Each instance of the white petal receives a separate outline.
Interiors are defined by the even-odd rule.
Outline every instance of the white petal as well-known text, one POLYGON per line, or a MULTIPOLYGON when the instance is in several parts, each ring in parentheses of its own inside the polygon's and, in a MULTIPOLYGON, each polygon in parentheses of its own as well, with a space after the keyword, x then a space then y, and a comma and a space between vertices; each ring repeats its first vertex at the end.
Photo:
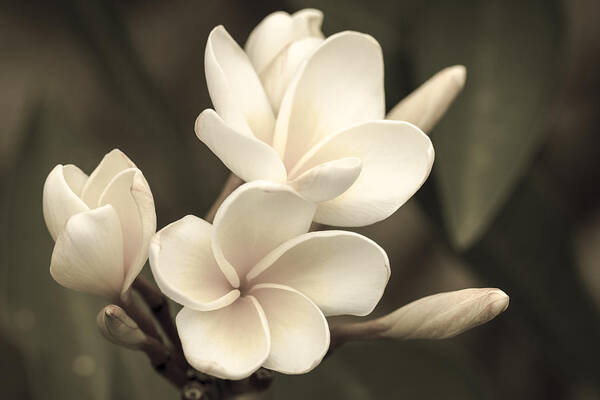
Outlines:
POLYGON ((76 190, 80 189, 81 177, 76 171, 83 173, 76 166, 69 166, 57 165, 50 173, 45 182, 43 190, 43 213, 46 225, 53 239, 56 240, 63 228, 67 220, 73 215, 88 210, 88 206, 78 197, 76 190), (72 179, 67 180, 68 176, 72 179))
POLYGON ((205 70, 208 88, 214 107, 222 118, 236 130, 249 136, 253 135, 269 145, 272 141, 274 118, 273 113, 256 72, 245 53, 221 25, 212 30, 209 36, 205 53, 205 70))
POLYGON ((361 172, 362 164, 361 159, 354 157, 349 157, 328 162, 314 167, 303 173, 297 178, 290 182, 290 185, 304 197, 313 202, 320 202, 332 199, 337 197, 347 190, 356 180, 361 172))
POLYGON ((437 122, 444 114, 464 86, 466 78, 466 68, 461 65, 457 65, 443 69, 423 84, 395 106, 390 112, 387 117, 387 119, 408 121, 418 126, 425 132, 430 132, 437 122))
POLYGON ((124 276, 122 235, 118 215, 111 205, 101 207, 74 215, 67 222, 64 229, 57 239, 52 256, 50 270, 52 277, 60 284, 71 289, 103 296, 111 300, 117 300, 121 292, 124 276))
POLYGON ((487 322, 506 310, 510 299, 502 290, 485 288, 480 289, 472 288, 457 291, 437 294, 417 300, 377 320, 378 324, 386 329, 378 336, 383 337, 410 339, 440 339, 453 337, 467 330, 487 322))
POLYGON ((120 172, 126 169, 137 167, 122 151, 115 149, 106 154, 99 164, 89 177, 82 190, 81 197, 84 202, 91 208, 97 207, 101 195, 110 181, 120 172))
POLYGON ((434 152, 430 139, 417 127, 407 122, 391 121, 372 121, 349 129, 327 138, 307 154, 290 174, 290 180, 316 165, 344 157, 356 157, 362 160, 362 171, 353 185, 339 197, 319 204, 315 218, 316 222, 337 226, 362 226, 374 223, 384 219, 391 215, 419 189, 430 173, 434 157, 434 152))
POLYGON ((272 13, 263 19, 254 29, 250 34, 245 46, 245 50, 248 56, 258 73, 262 72, 286 46, 295 41, 310 37, 322 38, 321 25, 322 25, 323 15, 321 11, 313 9, 304 9, 295 13, 290 16, 288 13, 280 11, 272 13))
POLYGON ((325 137, 356 124, 372 120, 383 119, 385 110, 383 78, 383 56, 378 42, 371 36, 354 32, 343 32, 331 36, 315 51, 298 74, 296 86, 290 85, 289 91, 294 90, 290 95, 286 94, 280 108, 289 108, 289 112, 279 114, 275 132, 274 142, 285 143, 284 163, 288 169, 294 166, 300 157, 325 137))
POLYGON ((131 168, 120 172, 110 181, 100 198, 99 205, 111 204, 119 216, 123 237, 123 263, 125 270, 125 280, 122 290, 126 291, 142 269, 148 257, 148 248, 150 241, 156 230, 156 216, 153 197, 147 182, 139 169, 131 168))
POLYGON ((321 361, 329 348, 330 338, 329 326, 321 310, 307 297, 293 288, 281 285, 267 283, 256 285, 249 292, 256 298, 263 309, 268 323, 271 339, 271 351, 264 364, 265 368, 288 374, 300 374, 308 372, 317 366, 321 361))
POLYGON ((234 287, 239 287, 240 281, 253 266, 268 253, 282 243, 309 230, 315 208, 314 204, 303 199, 288 186, 261 181, 250 183, 244 184, 233 192, 223 203, 215 215, 212 244, 213 252, 217 261, 234 287))
POLYGON ((277 113, 285 92, 293 78, 303 63, 322 43, 324 39, 311 37, 297 41, 292 43, 279 53, 275 59, 259 74, 260 78, 273 110, 277 113))
POLYGON ((212 253, 211 246, 211 238, 212 226, 205 221, 193 215, 189 215, 170 224, 158 232, 153 239, 150 248, 150 263, 153 275, 161 291, 175 301, 189 308, 202 311, 214 310, 229 305, 239 297, 240 292, 233 289, 221 271, 212 253))
POLYGON ((263 310, 254 297, 246 296, 239 299, 227 307, 212 311, 196 311, 185 307, 177 314, 176 323, 186 359, 192 367, 207 374, 223 379, 242 379, 249 376, 263 364, 270 352, 270 343, 269 328, 263 310))
POLYGON ((68 164, 63 167, 63 173, 65 180, 73 192, 78 196, 80 196, 82 192, 84 186, 87 181, 88 177, 85 173, 81 171, 78 167, 72 164, 68 164))
POLYGON ((198 117, 195 124, 195 131, 199 139, 211 149, 234 174, 246 181, 252 181, 261 179, 281 182, 285 182, 287 175, 284 165, 278 155, 273 148, 252 136, 247 136, 227 125, 214 110, 206 109, 198 117))
POLYGON ((328 316, 345 314, 366 315, 372 311, 382 296, 390 274, 388 257, 383 249, 370 239, 352 232, 338 231, 321 231, 308 233, 284 243, 258 263, 248 274, 248 280, 252 283, 274 283, 286 285, 295 288, 307 296, 328 316))

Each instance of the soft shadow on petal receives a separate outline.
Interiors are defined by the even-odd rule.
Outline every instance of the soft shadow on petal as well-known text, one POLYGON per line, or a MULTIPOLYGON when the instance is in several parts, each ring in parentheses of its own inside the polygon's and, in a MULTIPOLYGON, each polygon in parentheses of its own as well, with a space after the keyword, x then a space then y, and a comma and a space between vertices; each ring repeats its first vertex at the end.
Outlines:
POLYGON ((285 92, 296 73, 299 69, 304 61, 306 61, 313 51, 322 44, 323 39, 319 38, 310 37, 292 43, 277 55, 273 61, 259 75, 264 88, 274 112, 277 113, 285 92))
POLYGON ((150 248, 150 264, 154 278, 162 292, 178 303, 195 310, 207 311, 221 308, 230 304, 239 297, 240 292, 233 289, 218 266, 211 249, 211 238, 212 226, 205 221, 193 215, 189 215, 170 224, 158 232, 153 239, 150 248))
POLYGON ((335 226, 364 226, 383 220, 392 214, 420 188, 430 173, 434 158, 434 151, 430 139, 417 127, 407 122, 391 121, 373 121, 358 125, 327 138, 309 152, 290 173, 290 179, 317 165, 344 157, 356 157, 362 160, 362 170, 358 178, 350 188, 337 198, 319 204, 314 221, 335 226))
POLYGON ((349 157, 328 162, 314 167, 305 172, 289 183, 295 190, 305 198, 314 202, 320 202, 332 199, 339 196, 349 188, 357 179, 361 171, 362 163, 360 159, 355 157, 349 157))
POLYGON ((121 292, 124 276, 122 234, 118 215, 112 206, 108 205, 74 215, 67 222, 64 229, 57 239, 52 256, 50 270, 52 277, 60 284, 71 289, 103 296, 111 300, 117 299, 121 292))
POLYGON ((206 109, 196 118, 195 131, 199 139, 210 148, 233 173, 246 181, 252 181, 261 179, 279 182, 285 182, 287 175, 285 168, 279 156, 272 147, 251 136, 246 136, 225 123, 225 122, 214 110, 206 109))
POLYGON ((315 205, 305 200, 288 186, 262 181, 257 181, 243 185, 237 189, 223 202, 214 219, 212 244, 213 252, 217 261, 221 266, 234 287, 238 287, 240 278, 244 278, 247 272, 261 259, 268 253, 285 241, 308 231, 314 215, 315 205), (237 270, 237 274, 232 273, 237 270))
POLYGON ((149 243, 156 230, 156 217, 152 193, 141 171, 136 168, 130 168, 119 173, 110 181, 100 198, 99 205, 111 204, 118 213, 123 234, 125 280, 122 290, 126 291, 143 267, 147 259, 149 243))
POLYGON ((373 241, 356 233, 343 231, 322 231, 308 233, 283 244, 260 261, 248 274, 248 278, 251 283, 274 283, 286 285, 295 288, 310 298, 327 316, 348 314, 365 316, 372 311, 382 296, 390 275, 389 261, 385 251, 373 241))
POLYGON ((90 175, 82 190, 81 197, 86 204, 91 208, 97 207, 101 195, 110 181, 120 172, 126 169, 137 167, 122 151, 115 149, 106 154, 94 171, 90 175))
POLYGON ((295 41, 310 37, 322 38, 321 25, 322 25, 323 15, 321 11, 313 9, 303 9, 291 15, 285 12, 281 11, 274 12, 263 19, 254 29, 250 34, 245 45, 245 50, 248 56, 258 73, 262 72, 275 58, 285 47, 295 41))
POLYGON ((248 136, 253 135, 267 144, 271 144, 274 124, 274 116, 269 102, 258 77, 246 54, 221 25, 211 31, 207 42, 205 54, 205 72, 209 91, 214 107, 222 118, 232 127, 248 136))
POLYGON ((239 299, 227 307, 212 311, 196 311, 185 307, 177 314, 176 323, 186 359, 195 369, 218 378, 238 380, 248 377, 262 365, 270 353, 270 339, 269 328, 263 310, 254 297, 248 296, 239 299))
POLYGON ((416 125, 426 133, 430 132, 438 121, 443 115, 463 88, 466 80, 466 68, 460 64, 455 66, 448 67, 437 73, 394 107, 389 113, 387 118, 393 120, 400 120, 410 122, 416 125))
POLYGON ((329 37, 316 50, 298 73, 297 84, 289 86, 293 93, 286 93, 281 105, 281 109, 290 109, 279 114, 276 129, 274 142, 285 143, 284 163, 288 169, 294 166, 299 159, 313 146, 326 137, 354 125, 372 120, 383 119, 385 113, 383 57, 379 43, 371 36, 355 32, 342 32, 329 37))
POLYGON ((81 190, 81 182, 84 175, 76 166, 69 166, 57 165, 50 173, 45 182, 43 190, 43 214, 46 225, 53 239, 56 240, 58 236, 63 229, 66 222, 72 215, 89 210, 88 206, 79 198, 76 190, 81 190))
POLYGON ((251 288, 250 292, 259 302, 265 313, 271 336, 271 349, 270 354, 264 364, 265 368, 288 374, 300 374, 308 372, 319 364, 328 350, 330 341, 330 333, 327 321, 319 308, 306 296, 294 289, 283 285, 265 283, 257 285, 251 288))

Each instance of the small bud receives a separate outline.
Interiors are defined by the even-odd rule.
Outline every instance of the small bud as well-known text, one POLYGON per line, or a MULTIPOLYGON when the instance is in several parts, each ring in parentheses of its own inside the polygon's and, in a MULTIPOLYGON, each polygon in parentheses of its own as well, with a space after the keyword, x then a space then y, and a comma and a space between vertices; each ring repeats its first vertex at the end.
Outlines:
POLYGON ((97 323, 100 331, 104 337, 112 343, 133 349, 140 349, 140 347, 146 340, 146 336, 138 326, 134 320, 129 317, 123 309, 115 305, 108 305, 101 310, 97 317, 97 323))
POLYGON ((488 288, 478 289, 472 288, 451 292, 435 294, 415 301, 377 320, 387 328, 381 333, 381 337, 412 339, 437 339, 450 338, 489 321, 507 309, 509 302, 509 297, 501 290, 488 288))
POLYGON ((447 67, 436 74, 410 94, 393 108, 388 115, 386 119, 407 121, 416 125, 425 132, 429 133, 446 111, 463 88, 466 80, 466 68, 460 64, 452 67, 447 67))
POLYGON ((374 320, 363 322, 337 325, 332 328, 330 352, 336 347, 348 341, 388 338, 403 339, 439 339, 450 338, 489 321, 507 309, 509 302, 509 298, 501 289, 489 288, 472 288, 452 292, 440 293, 417 300, 385 316, 374 320))

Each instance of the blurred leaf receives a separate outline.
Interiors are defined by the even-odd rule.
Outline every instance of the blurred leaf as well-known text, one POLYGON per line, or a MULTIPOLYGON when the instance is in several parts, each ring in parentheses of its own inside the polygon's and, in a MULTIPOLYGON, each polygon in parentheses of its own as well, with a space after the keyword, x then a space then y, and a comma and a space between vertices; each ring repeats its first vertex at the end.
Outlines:
POLYGON ((415 24, 414 41, 417 82, 422 82, 438 70, 453 64, 465 64, 468 72, 466 87, 455 104, 434 131, 433 139, 436 152, 435 177, 441 200, 443 216, 454 246, 467 249, 483 234, 512 191, 540 145, 543 134, 541 122, 548 118, 551 95, 555 90, 560 59, 558 2, 541 0, 521 2, 508 2, 497 0, 482 2, 473 0, 458 2, 430 0, 415 24))
POLYGON ((312 372, 306 375, 290 376, 278 375, 274 382, 274 398, 299 399, 334 399, 361 400, 374 399, 381 400, 453 398, 466 400, 488 398, 490 391, 487 385, 487 378, 480 374, 477 367, 462 348, 453 341, 391 341, 352 343, 340 348, 312 372))

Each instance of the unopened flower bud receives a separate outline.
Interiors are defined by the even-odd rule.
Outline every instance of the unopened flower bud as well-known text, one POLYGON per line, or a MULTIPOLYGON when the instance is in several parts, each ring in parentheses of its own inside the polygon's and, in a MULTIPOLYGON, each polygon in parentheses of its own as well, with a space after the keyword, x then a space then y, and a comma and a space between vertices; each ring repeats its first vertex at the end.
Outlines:
POLYGON ((501 289, 489 288, 472 288, 452 292, 440 293, 417 300, 387 315, 377 319, 365 322, 337 325, 332 330, 332 349, 348 341, 386 338, 405 339, 441 339, 450 338, 489 321, 507 309, 509 302, 509 298, 501 289))
POLYGON ((97 323, 100 331, 106 339, 115 344, 134 349, 139 349, 142 344, 146 341, 146 336, 138 326, 134 320, 129 317, 123 309, 115 305, 108 305, 101 310, 97 317, 97 323))

